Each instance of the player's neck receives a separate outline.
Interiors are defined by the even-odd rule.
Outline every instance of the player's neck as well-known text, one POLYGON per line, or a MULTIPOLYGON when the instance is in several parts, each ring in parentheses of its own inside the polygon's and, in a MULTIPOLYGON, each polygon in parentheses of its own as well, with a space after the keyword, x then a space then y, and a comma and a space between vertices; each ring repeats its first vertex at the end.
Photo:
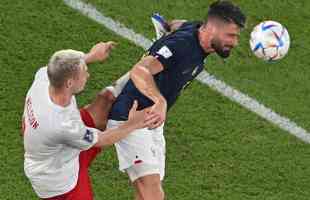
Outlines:
POLYGON ((72 94, 66 91, 62 88, 55 88, 51 86, 49 86, 49 95, 52 102, 57 105, 64 107, 68 106, 70 104, 72 96, 72 94))

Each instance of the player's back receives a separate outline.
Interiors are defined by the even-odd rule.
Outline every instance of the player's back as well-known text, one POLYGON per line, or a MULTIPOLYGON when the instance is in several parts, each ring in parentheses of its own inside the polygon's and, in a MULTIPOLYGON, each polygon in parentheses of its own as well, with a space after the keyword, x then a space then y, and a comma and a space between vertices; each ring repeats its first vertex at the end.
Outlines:
POLYGON ((48 158, 48 154, 53 154, 60 150, 61 142, 58 135, 62 134, 62 123, 66 121, 66 118, 70 118, 78 113, 76 106, 75 98, 73 97, 70 104, 68 106, 64 107, 54 104, 50 98, 48 88, 49 84, 46 73, 46 68, 41 68, 36 74, 35 80, 32 85, 27 94, 25 103, 24 112, 25 123, 24 138, 24 145, 26 154, 33 158, 39 157, 43 157, 48 158))
POLYGON ((64 191, 72 188, 76 181, 76 171, 78 171, 78 154, 81 151, 63 143, 61 134, 64 134, 62 130, 64 122, 69 120, 65 118, 79 117, 74 96, 69 106, 64 108, 53 103, 49 97, 48 88, 49 84, 46 72, 46 68, 41 68, 37 73, 34 81, 26 96, 24 112, 24 122, 25 126, 24 135, 24 144, 25 152, 24 169, 27 176, 30 180, 34 189, 40 196, 44 196, 48 195, 52 196, 64 191), (54 190, 50 190, 47 192, 45 188, 53 188, 54 190))

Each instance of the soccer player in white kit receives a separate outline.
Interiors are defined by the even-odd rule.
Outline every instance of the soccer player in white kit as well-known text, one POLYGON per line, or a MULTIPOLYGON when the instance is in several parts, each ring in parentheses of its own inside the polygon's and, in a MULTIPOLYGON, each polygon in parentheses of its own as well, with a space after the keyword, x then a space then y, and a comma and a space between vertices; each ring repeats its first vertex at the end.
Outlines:
MULTIPOLYGON (((109 146, 130 134, 135 129, 146 127, 156 121, 156 116, 148 114, 145 110, 137 111, 137 102, 131 109, 128 120, 123 125, 116 129, 104 131, 95 128, 105 129, 107 115, 115 98, 107 89, 98 94, 98 95, 93 103, 83 108, 79 112, 74 95, 83 90, 89 76, 87 69, 87 64, 92 62, 105 60, 109 55, 114 43, 110 42, 104 43, 102 42, 97 44, 86 55, 82 52, 73 50, 62 50, 55 53, 51 58, 47 67, 43 67, 39 69, 29 90, 26 97, 23 118, 23 130, 25 154, 24 166, 25 174, 29 179, 34 190, 41 199, 58 200, 92 200, 93 196, 90 178, 88 173, 88 169, 92 161, 101 150, 101 147, 109 146)), ((112 92, 117 93, 117 87, 111 88, 112 92)))

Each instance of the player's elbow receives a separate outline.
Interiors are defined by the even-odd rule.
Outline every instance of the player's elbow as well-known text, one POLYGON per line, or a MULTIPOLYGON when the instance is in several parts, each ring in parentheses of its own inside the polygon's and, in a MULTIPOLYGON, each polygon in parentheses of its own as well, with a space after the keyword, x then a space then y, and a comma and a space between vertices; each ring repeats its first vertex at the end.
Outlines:
POLYGON ((144 77, 148 75, 151 75, 150 71, 148 71, 150 70, 141 65, 137 64, 131 69, 130 73, 130 77, 133 81, 134 80, 139 77, 144 77))

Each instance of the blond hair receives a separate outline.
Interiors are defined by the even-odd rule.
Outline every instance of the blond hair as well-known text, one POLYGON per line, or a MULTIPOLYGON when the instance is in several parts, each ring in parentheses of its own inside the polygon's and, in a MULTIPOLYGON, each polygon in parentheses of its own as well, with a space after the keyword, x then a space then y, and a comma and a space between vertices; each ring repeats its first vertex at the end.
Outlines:
POLYGON ((61 50, 54 53, 50 59, 48 64, 47 71, 48 76, 51 86, 52 86, 56 88, 60 88, 64 86, 65 81, 72 77, 76 76, 79 71, 81 66, 85 65, 84 56, 85 55, 83 52, 69 49, 67 50, 61 50))

